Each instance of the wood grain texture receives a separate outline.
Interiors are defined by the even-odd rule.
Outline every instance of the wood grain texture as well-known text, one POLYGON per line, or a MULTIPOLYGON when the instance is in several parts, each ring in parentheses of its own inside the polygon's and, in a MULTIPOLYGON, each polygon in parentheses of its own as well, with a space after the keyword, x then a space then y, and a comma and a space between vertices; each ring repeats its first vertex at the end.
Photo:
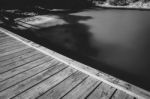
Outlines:
POLYGON ((2 49, 3 47, 3 49, 8 47, 13 46, 17 44, 21 44, 21 42, 19 42, 15 40, 16 41, 6 43, 0 44, 0 49, 2 49))
POLYGON ((0 93, 0 99, 9 99, 21 93, 26 90, 28 90, 34 86, 36 86, 38 84, 42 83, 42 82, 55 74, 59 73, 60 72, 66 68, 67 68, 67 66, 63 64, 57 64, 57 65, 50 68, 46 70, 41 72, 38 74, 23 81, 5 90, 1 92, 0 93))
POLYGON ((12 42, 16 42, 16 40, 8 36, 7 37, 1 38, 0 41, 0 45, 1 45, 12 42))
POLYGON ((0 42, 2 42, 6 41, 13 40, 15 41, 16 40, 12 38, 9 36, 5 35, 0 37, 0 42))
POLYGON ((74 88, 81 83, 83 82, 81 81, 83 81, 89 76, 87 75, 86 75, 78 71, 79 72, 77 72, 73 74, 62 82, 53 88, 49 90, 44 94, 41 96, 37 98, 40 99, 58 99, 62 97, 67 93, 68 93, 74 88))
POLYGON ((114 93, 114 94, 111 99, 136 99, 134 97, 129 95, 122 91, 118 90, 114 93))
POLYGON ((0 49, 0 54, 14 50, 19 49, 23 47, 25 47, 25 45, 23 44, 17 44, 17 45, 6 47, 8 48, 0 49))
POLYGON ((97 87, 93 93, 92 92, 90 96, 89 94, 89 97, 86 99, 110 99, 110 98, 114 92, 115 90, 116 89, 104 83, 103 83, 97 87))
POLYGON ((39 73, 42 71, 47 69, 50 68, 50 67, 55 65, 56 63, 57 65, 57 61, 50 61, 46 62, 38 66, 27 71, 21 73, 9 79, 2 82, 0 82, 0 91, 7 89, 7 88, 16 84, 19 82, 20 82, 26 79, 39 73))
POLYGON ((3 66, 1 66, 0 70, 0 74, 1 74, 10 70, 14 68, 16 68, 24 65, 28 63, 36 60, 45 56, 46 55, 40 54, 36 54, 34 55, 24 59, 19 60, 21 61, 14 62, 10 64, 3 66))
POLYGON ((40 52, 33 50, 35 51, 30 51, 21 55, 17 57, 14 57, 10 59, 8 59, 4 61, 0 62, 0 67, 2 67, 6 65, 10 64, 14 62, 17 62, 21 60, 32 56, 39 53, 40 52))
POLYGON ((10 54, 18 52, 31 47, 27 46, 24 46, 26 47, 22 47, 18 49, 9 51, 9 52, 2 53, 1 52, 0 57, 6 56, 10 54))
POLYGON ((31 69, 36 67, 37 66, 41 65, 42 64, 51 60, 53 60, 51 58, 47 57, 43 57, 41 58, 36 60, 32 62, 28 63, 23 66, 16 68, 13 69, 0 75, 0 82, 8 79, 9 78, 10 78, 17 75, 18 74, 31 69))
POLYGON ((15 99, 34 99, 39 96, 43 93, 45 92, 57 84, 62 81, 66 78, 68 77, 75 72, 76 72, 76 70, 68 67, 69 68, 67 68, 64 70, 53 76, 39 84, 32 88, 26 91, 14 98, 15 99))
POLYGON ((84 99, 92 90, 93 92, 93 89, 101 82, 91 77, 89 77, 85 80, 79 85, 70 92, 63 97, 63 99, 84 99))
POLYGON ((12 58, 13 58, 17 57, 21 55, 29 52, 34 50, 36 49, 28 48, 14 53, 11 53, 11 54, 0 57, 0 62, 8 60, 12 58))

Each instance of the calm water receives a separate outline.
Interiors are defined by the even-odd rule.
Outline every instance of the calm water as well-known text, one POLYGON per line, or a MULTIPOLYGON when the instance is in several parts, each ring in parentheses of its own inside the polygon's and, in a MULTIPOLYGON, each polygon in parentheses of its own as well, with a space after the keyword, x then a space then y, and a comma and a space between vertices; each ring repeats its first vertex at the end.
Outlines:
POLYGON ((91 66, 91 67, 95 68, 112 75, 121 79, 139 86, 148 90, 150 89, 150 77, 149 79, 150 73, 150 11, 122 10, 113 10, 95 9, 87 10, 78 12, 70 13, 52 13, 55 15, 60 16, 60 18, 64 20, 69 24, 60 25, 36 31, 30 31, 18 32, 19 34, 24 36, 28 38, 49 48, 74 59, 81 62, 91 66))

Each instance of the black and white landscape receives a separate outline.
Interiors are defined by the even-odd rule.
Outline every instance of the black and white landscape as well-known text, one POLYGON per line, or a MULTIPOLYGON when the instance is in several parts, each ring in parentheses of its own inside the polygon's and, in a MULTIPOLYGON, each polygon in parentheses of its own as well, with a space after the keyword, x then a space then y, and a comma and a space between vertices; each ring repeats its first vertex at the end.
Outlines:
POLYGON ((150 81, 149 75, 150 75, 150 36, 150 12, 143 9, 149 9, 149 0, 110 0, 104 1, 96 0, 0 0, 0 26, 46 47, 64 55, 71 58, 97 69, 121 79, 129 82, 136 85, 148 90, 150 89, 149 85, 150 81), (135 8, 138 10, 133 10, 130 8, 135 8), (118 9, 120 8, 126 8, 124 9, 118 9))

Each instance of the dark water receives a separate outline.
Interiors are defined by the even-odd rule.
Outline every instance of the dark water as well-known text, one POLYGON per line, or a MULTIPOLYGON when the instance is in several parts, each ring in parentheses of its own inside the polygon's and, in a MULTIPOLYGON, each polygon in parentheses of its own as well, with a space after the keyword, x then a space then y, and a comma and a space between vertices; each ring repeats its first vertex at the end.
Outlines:
MULTIPOLYGON (((93 46, 98 51, 96 55, 97 56, 91 56, 94 60, 99 61, 105 63, 112 68, 118 70, 118 72, 114 74, 124 79, 127 81, 129 80, 129 82, 136 83, 141 86, 145 85, 145 88, 149 89, 150 87, 149 82, 150 84, 150 77, 149 79, 150 73, 150 12, 148 11, 141 11, 121 10, 106 10, 102 11, 98 10, 89 10, 91 11, 86 11, 78 13, 73 14, 75 15, 86 16, 90 16, 93 18, 86 21, 79 21, 79 22, 87 25, 91 28, 89 30, 91 34, 90 41, 91 46, 93 46), (120 73, 119 72, 119 71, 123 71, 124 72, 120 73), (124 74, 121 76, 119 75, 124 74)), ((95 67, 98 68, 100 67, 95 67)))
POLYGON ((114 76, 148 90, 150 90, 150 84, 149 86, 150 80, 150 40, 150 11, 122 10, 113 10, 95 9, 87 10, 78 12, 70 13, 52 13, 55 15, 60 16, 61 19, 65 20, 68 24, 56 26, 36 31, 32 31, 30 30, 21 32, 17 30, 17 33, 45 46, 62 54, 69 57, 86 64, 92 67, 114 76))

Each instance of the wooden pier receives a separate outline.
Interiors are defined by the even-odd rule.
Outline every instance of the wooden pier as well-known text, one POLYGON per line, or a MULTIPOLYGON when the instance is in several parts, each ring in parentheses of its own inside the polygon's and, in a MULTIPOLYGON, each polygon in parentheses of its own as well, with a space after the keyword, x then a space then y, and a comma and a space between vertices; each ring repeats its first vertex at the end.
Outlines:
POLYGON ((94 69, 90 67, 71 59, 61 55, 55 52, 26 39, 15 34, 0 27, 0 99, 150 99, 150 93, 144 90, 133 85, 106 74, 100 71, 94 69))

